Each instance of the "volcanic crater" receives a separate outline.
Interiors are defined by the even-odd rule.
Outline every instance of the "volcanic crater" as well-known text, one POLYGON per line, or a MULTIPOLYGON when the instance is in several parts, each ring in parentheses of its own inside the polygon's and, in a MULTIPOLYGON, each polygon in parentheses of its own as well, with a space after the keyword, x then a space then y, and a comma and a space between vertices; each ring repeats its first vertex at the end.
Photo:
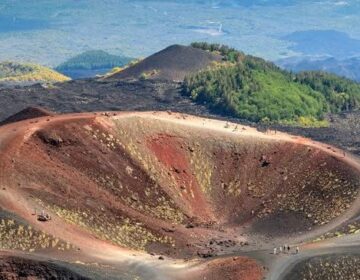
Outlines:
MULTIPOLYGON (((145 252, 171 259, 188 259, 208 257, 245 250, 265 239, 296 238, 305 232, 309 234, 326 226, 334 227, 340 224, 339 218, 353 207, 359 188, 359 171, 351 165, 340 151, 304 138, 296 137, 274 131, 264 134, 249 127, 169 112, 117 113, 110 112, 51 116, 22 121, 12 125, 3 126, 1 141, 1 185, 3 194, 0 201, 2 213, 14 212, 18 217, 2 216, 0 231, 18 233, 10 249, 38 252, 46 250, 91 252, 98 255, 108 249, 104 244, 130 252, 145 252), (53 220, 43 223, 36 221, 35 213, 41 209, 50 214, 53 220)), ((259 263, 257 277, 243 279, 261 279, 262 269, 259 263)))

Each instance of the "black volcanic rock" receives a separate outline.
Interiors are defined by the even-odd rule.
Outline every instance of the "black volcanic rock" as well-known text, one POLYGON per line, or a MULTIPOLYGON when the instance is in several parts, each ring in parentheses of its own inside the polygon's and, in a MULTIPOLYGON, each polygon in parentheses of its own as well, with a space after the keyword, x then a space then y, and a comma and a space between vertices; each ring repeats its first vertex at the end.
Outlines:
POLYGON ((28 107, 23 110, 9 117, 0 123, 0 125, 3 125, 28 119, 36 118, 46 116, 53 116, 56 114, 52 112, 40 107, 28 107))
POLYGON ((221 61, 222 57, 218 55, 199 49, 188 46, 172 45, 165 49, 148 57, 134 65, 109 77, 108 79, 123 79, 140 78, 144 76, 149 79, 153 79, 173 81, 183 81, 186 75, 200 70, 205 68, 215 61, 221 61))

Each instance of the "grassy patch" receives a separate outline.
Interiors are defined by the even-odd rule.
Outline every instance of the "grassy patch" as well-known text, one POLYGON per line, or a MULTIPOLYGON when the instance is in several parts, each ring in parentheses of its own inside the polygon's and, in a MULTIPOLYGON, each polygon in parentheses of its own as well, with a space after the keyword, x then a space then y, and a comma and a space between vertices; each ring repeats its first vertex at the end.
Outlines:
POLYGON ((63 241, 53 236, 37 230, 30 225, 26 225, 18 221, 11 219, 4 218, 0 220, 0 249, 12 249, 26 251, 31 252, 42 249, 47 249, 51 248, 59 250, 67 250, 74 249, 73 245, 69 243, 63 241))
POLYGON ((72 224, 77 225, 98 236, 100 239, 108 241, 120 246, 140 250, 145 250, 148 244, 157 242, 174 246, 175 244, 171 237, 158 235, 152 232, 141 224, 141 223, 134 221, 127 217, 116 217, 110 212, 105 210, 101 213, 78 208, 79 209, 69 209, 55 205, 50 205, 43 202, 39 201, 42 205, 55 213, 59 217, 72 224))

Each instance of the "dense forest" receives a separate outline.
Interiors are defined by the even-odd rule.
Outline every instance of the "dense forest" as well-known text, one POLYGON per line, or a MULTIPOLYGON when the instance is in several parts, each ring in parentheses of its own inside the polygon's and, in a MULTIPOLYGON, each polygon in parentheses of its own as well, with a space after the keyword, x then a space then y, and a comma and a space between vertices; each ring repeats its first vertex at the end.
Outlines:
POLYGON ((320 123, 328 112, 338 113, 342 111, 358 109, 360 105, 360 84, 331 74, 316 72, 305 72, 296 74, 285 71, 271 63, 259 58, 244 54, 226 46, 203 43, 193 43, 192 46, 223 55, 224 62, 215 64, 207 69, 186 77, 183 86, 184 92, 197 102, 204 104, 215 110, 237 117, 257 122, 298 123, 302 125, 315 125, 320 123))
POLYGON ((334 113, 338 113, 342 111, 346 111, 359 109, 360 105, 360 83, 328 73, 324 72, 316 71, 309 71, 307 72, 302 72, 296 75, 295 81, 309 86, 313 89, 322 93, 325 97, 328 103, 330 111, 334 113))
POLYGON ((121 56, 113 55, 101 50, 94 50, 90 51, 87 51, 74 57, 59 65, 56 70, 60 71, 69 70, 80 70, 78 69, 88 70, 101 69, 108 68, 108 69, 120 66, 124 66, 132 60, 132 58, 121 56))

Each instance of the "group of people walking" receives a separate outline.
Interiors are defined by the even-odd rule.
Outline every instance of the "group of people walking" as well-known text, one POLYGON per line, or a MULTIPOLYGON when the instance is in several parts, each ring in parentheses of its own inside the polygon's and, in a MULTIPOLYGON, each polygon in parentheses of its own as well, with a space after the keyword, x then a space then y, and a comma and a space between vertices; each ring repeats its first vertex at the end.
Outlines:
MULTIPOLYGON (((279 248, 275 247, 273 251, 274 256, 275 255, 283 253, 290 253, 292 248, 291 249, 290 245, 285 245, 281 246, 279 248)), ((299 252, 299 248, 297 245, 295 248, 295 254, 298 254, 299 252)))

